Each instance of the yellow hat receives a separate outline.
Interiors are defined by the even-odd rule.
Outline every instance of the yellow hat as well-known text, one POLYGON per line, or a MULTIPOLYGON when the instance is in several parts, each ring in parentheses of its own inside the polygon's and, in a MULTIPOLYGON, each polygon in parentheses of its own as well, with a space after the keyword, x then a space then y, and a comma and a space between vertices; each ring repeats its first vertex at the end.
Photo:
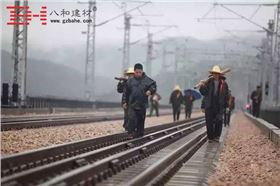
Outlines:
POLYGON ((126 74, 134 74, 134 68, 133 67, 129 67, 126 72, 126 74))
POLYGON ((213 66, 212 70, 208 71, 211 73, 215 73, 222 74, 221 69, 218 65, 214 65, 216 66, 213 66))
POLYGON ((180 90, 181 92, 181 89, 179 85, 175 85, 174 90, 180 90))

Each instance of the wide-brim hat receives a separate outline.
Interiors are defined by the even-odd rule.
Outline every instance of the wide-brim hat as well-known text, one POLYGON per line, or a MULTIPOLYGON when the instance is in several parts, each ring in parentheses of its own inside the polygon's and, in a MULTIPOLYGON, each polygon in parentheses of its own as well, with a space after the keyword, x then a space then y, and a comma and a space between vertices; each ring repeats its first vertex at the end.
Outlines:
POLYGON ((126 72, 125 74, 134 74, 134 68, 133 67, 129 67, 126 72))
POLYGON ((181 92, 181 89, 179 85, 175 85, 174 90, 180 90, 181 92))
POLYGON ((218 65, 214 65, 216 66, 212 66, 214 67, 210 70, 209 69, 209 73, 223 74, 220 67, 218 65))

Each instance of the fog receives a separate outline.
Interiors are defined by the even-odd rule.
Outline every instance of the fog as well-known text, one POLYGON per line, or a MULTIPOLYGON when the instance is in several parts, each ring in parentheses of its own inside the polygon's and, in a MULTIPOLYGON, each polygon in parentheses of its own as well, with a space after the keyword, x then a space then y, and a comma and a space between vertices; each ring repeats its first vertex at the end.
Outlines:
MULTIPOLYGON (((183 89, 193 87, 198 80, 208 77, 208 71, 213 65, 217 64, 223 67, 232 69, 227 80, 233 93, 242 103, 246 100, 249 93, 259 82, 259 75, 258 71, 260 62, 256 57, 259 52, 254 46, 261 46, 262 41, 267 35, 259 26, 267 28, 268 20, 274 18, 274 6, 226 6, 240 14, 249 18, 258 26, 238 17, 220 6, 213 6, 213 2, 228 3, 253 3, 257 1, 186 1, 159 1, 155 0, 136 11, 130 12, 132 24, 146 24, 148 20, 151 25, 176 25, 176 27, 157 34, 152 38, 156 42, 153 46, 152 74, 148 74, 158 82, 159 93, 163 96, 162 103, 167 104, 169 95, 175 84, 179 84, 183 89), (178 75, 176 83, 174 71, 175 57, 173 53, 166 56, 166 62, 168 66, 163 67, 163 58, 162 54, 164 46, 167 51, 175 53, 176 47, 178 48, 178 75), (211 19, 197 19, 204 16, 211 19)), ((64 9, 72 10, 77 9, 82 10, 87 8, 87 4, 80 4, 76 1, 48 1, 44 0, 38 1, 33 0, 28 2, 33 12, 39 12, 41 6, 48 6, 48 22, 47 26, 42 26, 39 20, 33 19, 28 28, 28 74, 27 89, 28 95, 76 99, 84 99, 84 74, 86 50, 86 36, 81 33, 87 29, 87 23, 75 23, 61 24, 51 23, 50 19, 65 19, 61 16, 49 15, 53 11, 60 12, 64 9)), ((116 91, 116 82, 113 78, 121 75, 122 59, 122 52, 124 29, 123 16, 96 28, 96 87, 96 99, 100 100, 119 101, 120 96, 116 91)), ((13 1, 2 1, 1 52, 1 82, 9 82, 11 77, 11 55, 13 26, 5 24, 9 21, 9 13, 6 8, 13 1)), ((97 1, 96 23, 100 23, 124 12, 120 7, 122 1, 97 1)), ((139 62, 145 64, 147 49, 147 38, 130 47, 130 67, 139 62)), ((147 36, 147 27, 132 27, 130 41, 132 42, 147 36)), ((127 1, 127 10, 137 6, 140 2, 127 1)), ((150 32, 155 33, 163 28, 151 27, 150 32)), ((277 3, 277 1, 263 1, 256 3, 277 3)))

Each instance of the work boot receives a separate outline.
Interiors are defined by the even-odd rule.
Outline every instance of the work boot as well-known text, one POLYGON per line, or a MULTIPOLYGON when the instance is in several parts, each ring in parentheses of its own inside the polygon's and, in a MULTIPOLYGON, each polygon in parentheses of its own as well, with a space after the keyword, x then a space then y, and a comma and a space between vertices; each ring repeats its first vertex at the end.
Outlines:
POLYGON ((216 137, 216 139, 215 137, 213 141, 218 142, 219 142, 219 138, 221 137, 216 137))

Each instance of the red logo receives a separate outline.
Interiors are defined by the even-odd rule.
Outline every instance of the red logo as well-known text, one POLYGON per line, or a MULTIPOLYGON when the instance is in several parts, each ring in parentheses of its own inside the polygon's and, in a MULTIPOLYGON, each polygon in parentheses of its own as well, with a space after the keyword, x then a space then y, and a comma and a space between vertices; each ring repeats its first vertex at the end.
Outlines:
POLYGON ((32 12, 29 8, 29 6, 8 6, 6 7, 9 11, 10 9, 10 21, 6 23, 8 24, 6 25, 29 25, 32 20, 33 17, 37 17, 40 18, 41 24, 42 25, 47 25, 47 8, 46 6, 42 6, 39 14, 32 14, 32 12))

